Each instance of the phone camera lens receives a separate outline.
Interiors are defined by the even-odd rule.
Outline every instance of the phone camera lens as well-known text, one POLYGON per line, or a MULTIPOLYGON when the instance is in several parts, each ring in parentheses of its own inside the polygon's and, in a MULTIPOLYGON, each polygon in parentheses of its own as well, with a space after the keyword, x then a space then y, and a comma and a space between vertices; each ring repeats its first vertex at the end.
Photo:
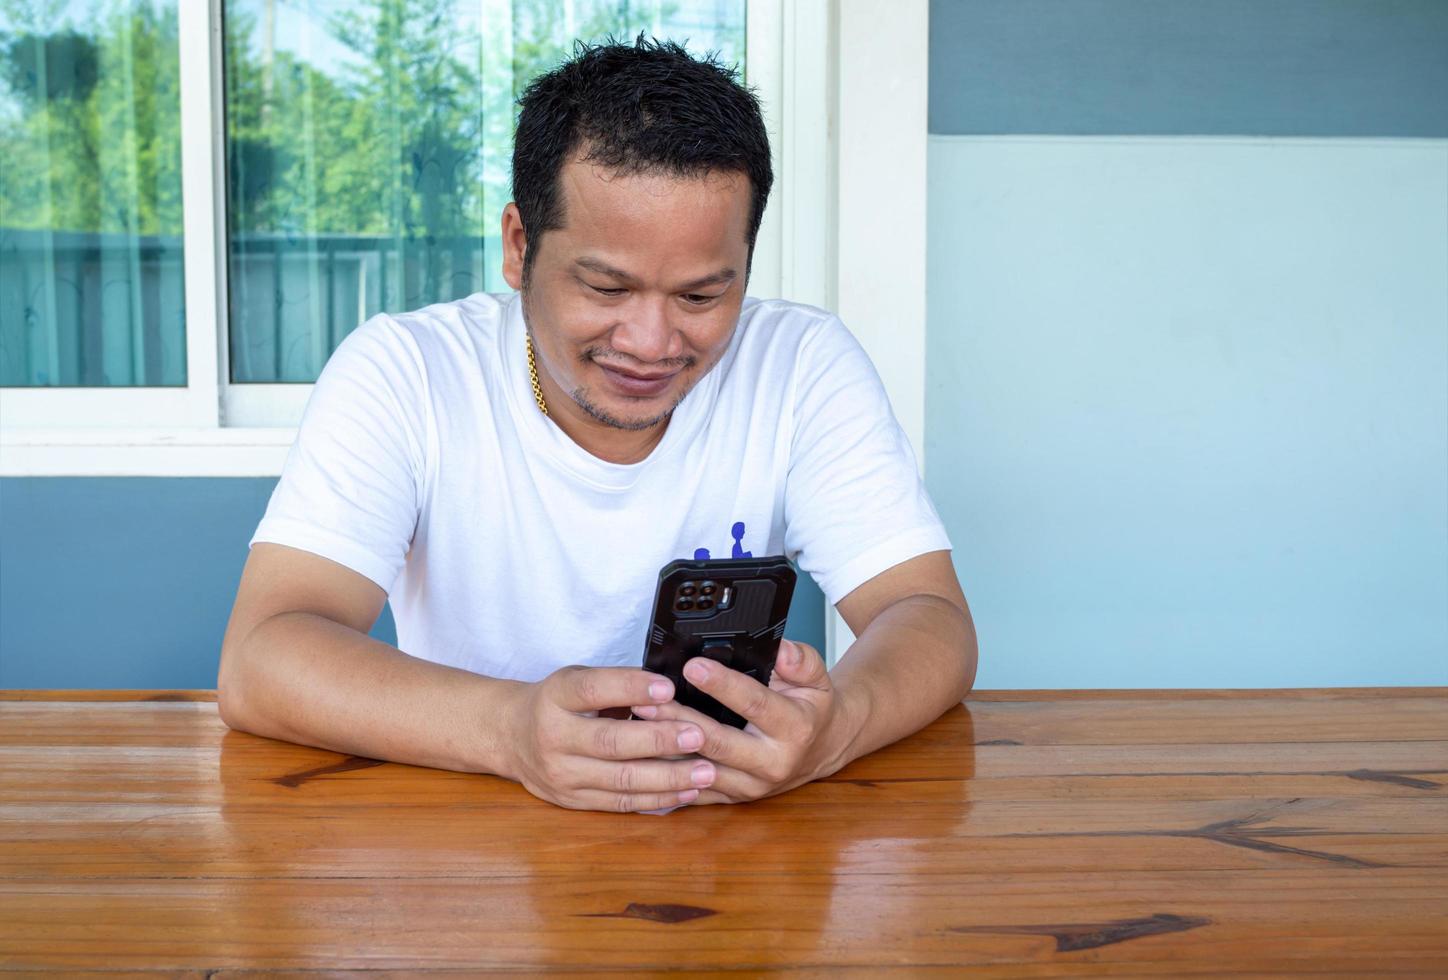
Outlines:
POLYGON ((683 596, 693 596, 696 591, 696 586, 691 582, 683 584, 679 590, 679 594, 683 596))
POLYGON ((705 582, 700 587, 700 593, 705 596, 712 595, 715 591, 715 585, 711 582, 705 582))
POLYGON ((691 609, 695 606, 693 600, 688 598, 681 598, 676 601, 675 609, 682 611, 686 611, 691 609))
POLYGON ((697 608, 701 610, 712 608, 713 604, 713 600, 708 598, 700 598, 697 603, 697 608))

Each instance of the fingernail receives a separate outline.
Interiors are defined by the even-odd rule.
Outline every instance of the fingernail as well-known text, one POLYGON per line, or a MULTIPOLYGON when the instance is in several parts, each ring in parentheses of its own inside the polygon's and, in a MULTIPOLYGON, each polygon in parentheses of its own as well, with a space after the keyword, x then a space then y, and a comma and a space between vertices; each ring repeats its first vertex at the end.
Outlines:
POLYGON ((702 732, 696 728, 689 728, 680 732, 677 739, 678 746, 682 749, 688 751, 692 751, 699 748, 702 744, 703 740, 702 732))
POLYGON ((695 789, 681 791, 678 795, 678 800, 680 804, 684 804, 694 802, 699 797, 699 790, 695 789))
POLYGON ((713 782, 714 776, 714 770, 713 766, 707 763, 700 763, 694 767, 691 773, 691 782, 698 787, 707 787, 713 782))
POLYGON ((795 645, 791 645, 788 655, 789 661, 792 666, 798 666, 802 663, 803 657, 803 652, 801 648, 795 645))
POLYGON ((632 709, 634 714, 639 717, 647 719, 653 719, 657 714, 657 709, 653 706, 646 705, 642 706, 636 706, 632 709))
POLYGON ((649 693, 652 698, 657 701, 667 701, 672 695, 671 685, 667 681, 659 680, 651 683, 649 687, 649 693))
POLYGON ((709 675, 709 669, 702 660, 696 659, 685 665, 684 672, 690 681, 698 682, 706 680, 709 675))

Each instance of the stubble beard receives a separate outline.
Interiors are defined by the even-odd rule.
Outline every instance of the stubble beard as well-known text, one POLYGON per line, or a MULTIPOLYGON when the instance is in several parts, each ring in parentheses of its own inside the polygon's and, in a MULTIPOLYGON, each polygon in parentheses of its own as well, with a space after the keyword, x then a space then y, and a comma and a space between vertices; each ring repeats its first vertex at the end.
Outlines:
MULTIPOLYGON (((692 383, 680 392, 668 409, 652 417, 628 420, 612 414, 593 401, 586 386, 580 385, 568 392, 569 396, 587 416, 604 425, 624 431, 636 432, 648 430, 670 419, 674 411, 692 389, 692 383)), ((529 314, 526 287, 522 292, 522 310, 525 328, 535 350, 535 360, 542 360, 536 356, 539 348, 529 314)), ((586 367, 594 362, 594 357, 603 349, 591 346, 579 354, 579 364, 586 367)), ((692 359, 690 363, 683 366, 685 370, 693 366, 692 359)))
MULTIPOLYGON (((630 420, 620 419, 599 406, 590 399, 588 389, 583 386, 577 386, 569 394, 573 401, 588 415, 596 421, 614 428, 626 431, 644 431, 670 419, 673 413, 690 389, 686 388, 666 411, 650 418, 630 420)), ((591 359, 585 355, 579 359, 582 363, 588 363, 591 359)))

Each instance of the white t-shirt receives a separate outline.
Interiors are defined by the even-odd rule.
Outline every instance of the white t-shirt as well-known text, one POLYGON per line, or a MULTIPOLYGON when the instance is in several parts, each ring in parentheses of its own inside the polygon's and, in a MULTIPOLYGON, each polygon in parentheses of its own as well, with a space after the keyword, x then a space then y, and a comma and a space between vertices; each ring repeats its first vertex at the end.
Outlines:
POLYGON ((816 579, 831 604, 882 571, 919 554, 951 547, 919 477, 916 461, 869 358, 836 316, 815 308, 783 301, 747 299, 725 355, 677 407, 660 442, 643 462, 619 465, 591 456, 539 411, 530 387, 519 298, 481 293, 406 314, 375 316, 348 335, 325 365, 253 543, 275 542, 321 555, 357 571, 388 591, 401 649, 413 656, 495 677, 537 681, 565 664, 640 666, 659 569, 674 558, 786 555, 816 579))

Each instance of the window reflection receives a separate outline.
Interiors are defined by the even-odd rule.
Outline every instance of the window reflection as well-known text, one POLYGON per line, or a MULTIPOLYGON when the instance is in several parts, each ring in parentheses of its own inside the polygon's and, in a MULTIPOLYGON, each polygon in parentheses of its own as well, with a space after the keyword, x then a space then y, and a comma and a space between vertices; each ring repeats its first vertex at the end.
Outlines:
POLYGON ((510 198, 509 168, 516 99, 530 78, 567 57, 575 38, 631 37, 641 32, 686 42, 692 51, 717 50, 727 62, 743 63, 745 0, 468 0, 358 0, 346 3, 317 0, 227 0, 225 9, 231 380, 238 382, 312 382, 345 333, 378 310, 402 311, 484 290, 503 291, 497 233, 502 209, 510 198))
POLYGON ((177 18, 175 0, 130 0, 82 4, 17 0, 0 5, 0 385, 20 387, 185 385, 186 371, 183 285, 177 18))

